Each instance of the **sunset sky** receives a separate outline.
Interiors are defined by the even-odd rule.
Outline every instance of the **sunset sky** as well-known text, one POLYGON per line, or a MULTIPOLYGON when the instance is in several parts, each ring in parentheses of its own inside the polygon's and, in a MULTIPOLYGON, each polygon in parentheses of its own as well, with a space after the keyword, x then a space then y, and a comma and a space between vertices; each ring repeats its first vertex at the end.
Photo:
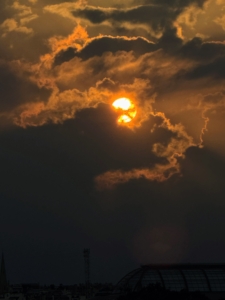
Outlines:
POLYGON ((204 263, 225 262, 225 74, 225 0, 82 0, 78 1, 48 0, 0 0, 0 168, 1 172, 0 191, 0 250, 4 251, 8 279, 11 283, 30 282, 71 284, 84 281, 83 248, 91 248, 91 282, 116 282, 124 275, 141 264, 154 263, 204 263), (132 105, 124 110, 113 105, 114 101, 121 98, 128 98, 132 105))

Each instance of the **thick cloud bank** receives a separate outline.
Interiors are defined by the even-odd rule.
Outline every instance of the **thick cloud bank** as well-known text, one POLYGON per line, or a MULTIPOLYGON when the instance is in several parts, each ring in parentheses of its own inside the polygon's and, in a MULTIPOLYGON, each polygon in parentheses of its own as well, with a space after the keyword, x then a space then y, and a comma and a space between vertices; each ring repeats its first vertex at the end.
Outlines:
POLYGON ((156 1, 152 0, 127 2, 127 6, 118 6, 116 2, 111 1, 107 7, 84 1, 54 1, 16 0, 13 2, 1 1, 0 47, 1 59, 0 64, 1 90, 0 110, 1 123, 3 127, 14 124, 24 128, 52 123, 57 124, 76 117, 77 113, 85 109, 96 109, 102 104, 111 106, 112 102, 119 97, 126 96, 132 98, 138 113, 131 123, 121 125, 136 135, 151 120, 146 138, 150 140, 149 155, 154 157, 151 165, 147 164, 125 169, 121 168, 106 170, 101 174, 96 174, 95 181, 98 188, 112 187, 119 183, 123 183, 136 178, 145 178, 151 181, 163 181, 180 172, 180 159, 184 158, 186 150, 191 146, 204 147, 204 137, 212 114, 224 111, 225 45, 223 41, 224 33, 224 24, 221 10, 225 4, 221 1, 192 0, 184 1, 156 1), (156 143, 152 137, 154 133, 162 129, 166 132, 156 143), (207 17, 208 33, 203 30, 201 24, 202 17, 207 17), (216 32, 214 26, 219 27, 216 32))

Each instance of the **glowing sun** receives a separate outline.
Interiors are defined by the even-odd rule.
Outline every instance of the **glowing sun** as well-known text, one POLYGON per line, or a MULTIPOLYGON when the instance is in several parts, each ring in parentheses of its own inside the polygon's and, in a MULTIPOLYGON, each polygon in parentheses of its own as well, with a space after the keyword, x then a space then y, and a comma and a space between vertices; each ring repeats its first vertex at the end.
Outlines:
POLYGON ((118 123, 127 123, 131 122, 136 115, 137 112, 134 105, 130 99, 126 98, 119 98, 112 103, 112 106, 119 112, 118 123))

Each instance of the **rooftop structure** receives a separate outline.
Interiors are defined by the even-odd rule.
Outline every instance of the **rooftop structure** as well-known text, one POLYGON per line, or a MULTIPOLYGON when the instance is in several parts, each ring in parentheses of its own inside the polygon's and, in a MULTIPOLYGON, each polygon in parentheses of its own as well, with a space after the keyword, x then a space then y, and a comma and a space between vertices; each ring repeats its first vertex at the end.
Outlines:
POLYGON ((159 284, 164 288, 173 291, 180 291, 185 290, 189 292, 193 292, 197 291, 204 292, 225 292, 225 264, 181 264, 179 265, 145 265, 138 268, 129 273, 121 279, 118 283, 116 287, 115 292, 120 292, 128 290, 131 291, 136 291, 148 286, 151 284, 159 284))

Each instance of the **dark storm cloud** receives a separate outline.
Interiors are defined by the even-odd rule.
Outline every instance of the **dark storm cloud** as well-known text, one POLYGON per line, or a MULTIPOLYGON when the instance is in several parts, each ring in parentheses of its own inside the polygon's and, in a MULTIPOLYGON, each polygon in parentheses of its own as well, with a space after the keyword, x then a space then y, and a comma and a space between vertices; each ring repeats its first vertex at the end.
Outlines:
POLYGON ((63 0, 43 0, 39 1, 41 5, 41 1, 42 3, 43 1, 42 5, 46 6, 47 5, 55 5, 67 2, 70 3, 79 2, 79 0, 65 0, 67 1, 63 0))
POLYGON ((221 204, 221 198, 225 191, 223 180, 223 175, 225 167, 225 162, 224 157, 215 153, 206 146, 203 150, 196 147, 190 147, 186 152, 186 159, 181 162, 181 166, 182 172, 187 180, 184 187, 188 188, 188 184, 194 187, 192 193, 195 189, 200 193, 204 193, 205 197, 206 203, 210 203, 210 197, 213 197, 214 200, 221 204))
POLYGON ((212 62, 207 64, 207 63, 199 65, 186 73, 185 76, 188 79, 194 80, 197 79, 208 77, 213 79, 216 80, 225 78, 225 57, 221 57, 216 59, 212 62))
MULTIPOLYGON (((140 263, 151 263, 156 262, 160 263, 177 262, 207 262, 223 261, 223 255, 224 247, 223 238, 224 228, 223 213, 219 212, 224 210, 224 204, 221 196, 224 192, 224 187, 222 181, 221 173, 224 169, 224 159, 219 157, 208 149, 201 149, 193 147, 186 152, 186 159, 182 165, 183 176, 177 179, 171 178, 166 182, 158 184, 154 182, 147 182, 141 178, 139 181, 132 181, 118 188, 118 194, 122 193, 128 207, 134 203, 137 198, 140 205, 143 205, 146 211, 145 216, 145 223, 139 228, 135 230, 132 248, 134 248, 134 254, 140 263), (174 241, 170 239, 172 233, 177 233, 174 241), (218 179, 218 184, 214 185, 218 179), (218 232, 214 231, 216 227, 218 232), (203 256, 200 251, 204 252, 203 256)), ((111 193, 107 192, 104 199, 107 202, 107 195, 109 198, 111 193)))
POLYGON ((83 18, 90 20, 93 23, 101 23, 108 20, 111 22, 129 22, 135 24, 146 24, 152 27, 155 32, 160 32, 172 22, 176 18, 179 13, 178 11, 171 10, 168 8, 156 5, 146 5, 148 6, 142 5, 144 6, 140 6, 125 10, 95 8, 87 7, 83 9, 79 9, 73 12, 73 16, 83 18))
POLYGON ((108 21, 113 23, 116 22, 122 23, 123 22, 128 22, 132 24, 146 24, 150 26, 155 33, 160 33, 165 29, 169 27, 173 27, 173 23, 181 12, 187 7, 192 4, 202 7, 207 0, 172 1, 172 2, 165 1, 145 1, 143 5, 141 5, 124 10, 124 9, 111 9, 91 7, 86 6, 85 8, 74 11, 73 14, 76 17, 83 18, 87 19, 94 24, 99 24, 108 21))
POLYGON ((196 61, 208 61, 208 62, 214 59, 225 55, 225 43, 223 42, 204 42, 201 38, 197 37, 196 37, 191 40, 185 43, 179 51, 178 54, 182 55, 185 58, 198 60, 196 61))
POLYGON ((138 56, 146 53, 154 51, 157 49, 157 45, 141 37, 133 38, 103 36, 98 38, 93 39, 85 45, 82 50, 76 52, 76 49, 70 48, 57 54, 55 58, 55 63, 57 64, 62 63, 71 59, 76 56, 81 58, 85 60, 94 56, 102 56, 105 52, 109 52, 114 53, 118 51, 125 51, 127 52, 132 51, 138 56))
POLYGON ((8 195, 1 210, 1 224, 4 228, 5 236, 1 236, 6 245, 7 273, 12 282, 38 280, 42 283, 64 283, 83 282, 82 248, 87 245, 91 248, 92 280, 117 281, 140 263, 150 263, 154 261, 161 263, 181 262, 223 261, 224 246, 219 241, 224 237, 223 196, 224 191, 223 178, 224 160, 207 149, 190 148, 186 154, 186 160, 182 162, 183 177, 171 178, 165 183, 150 182, 142 178, 128 182, 113 191, 93 192, 92 186, 94 173, 122 164, 124 168, 129 168, 130 164, 140 166, 161 160, 148 152, 153 142, 164 140, 168 142, 172 136, 167 130, 157 129, 152 138, 149 130, 155 121, 151 120, 136 133, 124 128, 118 128, 114 121, 115 117, 114 112, 106 105, 102 105, 95 109, 86 109, 79 113, 76 119, 65 122, 64 125, 50 125, 23 130, 19 128, 0 134, 1 150, 1 169, 5 175, 1 181, 1 194, 8 195), (146 245, 146 239, 141 239, 153 235, 152 243, 146 245), (175 231, 178 240, 170 239, 175 231), (140 242, 139 249, 135 246, 140 242), (202 228, 207 228, 207 232, 202 228))
POLYGON ((65 0, 67 1, 63 0, 36 0, 32 1, 28 0, 23 0, 19 1, 23 4, 28 5, 37 5, 41 7, 48 5, 55 5, 65 3, 65 2, 70 3, 78 2, 81 0, 65 0))
POLYGON ((222 29, 222 17, 216 2, 199 0, 152 0, 122 1, 93 0, 91 7, 85 1, 31 0, 0 1, 0 82, 0 116, 7 116, 11 126, 0 127, 0 160, 1 170, 0 193, 1 206, 0 215, 0 239, 6 252, 7 262, 7 273, 11 282, 29 281, 47 283, 83 282, 83 271, 82 248, 91 247, 92 281, 115 281, 140 263, 165 262, 179 262, 224 261, 225 246, 224 241, 224 174, 225 164, 224 119, 225 103, 224 80, 224 44, 213 39, 207 25, 208 17, 211 23, 219 22, 222 29), (112 102, 119 97, 129 97, 133 102, 137 113, 132 122, 125 124, 116 123, 120 112, 112 110, 112 102), (200 24, 205 17, 204 30, 198 31, 200 24))
POLYGON ((43 100, 48 98, 50 94, 45 88, 40 88, 33 82, 25 74, 21 69, 20 63, 15 62, 10 65, 10 64, 0 61, 0 83, 1 81, 0 90, 0 107, 1 113, 8 112, 13 108, 14 109, 20 105, 27 103, 32 102, 38 101, 41 97, 43 100))
MULTIPOLYGON (((156 24, 152 26, 156 28, 159 26, 163 27, 165 18, 166 20, 171 12, 166 9, 166 8, 155 5, 149 5, 145 6, 139 6, 129 9, 125 10, 109 9, 103 9, 91 7, 87 7, 82 10, 77 10, 73 12, 74 16, 77 16, 89 19, 92 23, 101 23, 107 20, 117 21, 119 22, 128 21, 132 23, 137 23, 156 24)), ((175 14, 170 17, 175 17, 175 14)))
MULTIPOLYGON (((163 0, 141 0, 142 3, 147 4, 154 4, 158 5, 167 6, 173 8, 181 8, 181 9, 188 6, 192 4, 195 4, 201 7, 204 6, 202 5, 208 1, 206 0, 169 0, 171 1, 163 0)), ((140 3, 140 0, 134 0, 134 3, 140 3)))
POLYGON ((176 53, 179 48, 181 47, 183 42, 182 39, 177 36, 177 29, 175 28, 167 28, 164 32, 162 36, 158 40, 158 47, 164 49, 165 53, 176 53))

